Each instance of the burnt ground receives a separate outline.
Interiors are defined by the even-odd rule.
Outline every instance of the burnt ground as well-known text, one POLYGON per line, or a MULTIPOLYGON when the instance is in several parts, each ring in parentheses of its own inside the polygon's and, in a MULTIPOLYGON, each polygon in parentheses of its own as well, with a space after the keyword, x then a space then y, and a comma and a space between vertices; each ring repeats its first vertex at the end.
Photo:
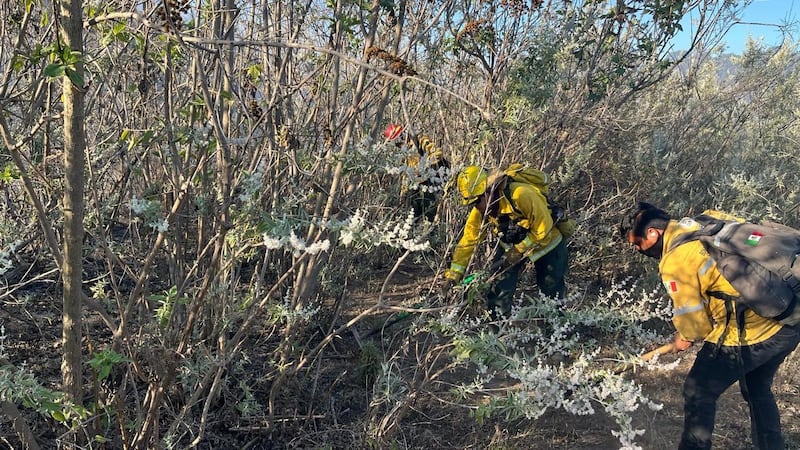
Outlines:
MULTIPOLYGON (((287 419, 272 428, 253 418, 233 417, 230 405, 222 404, 205 441, 196 448, 221 449, 328 449, 371 448, 365 434, 369 398, 361 375, 354 368, 358 363, 358 346, 352 334, 346 334, 334 342, 314 377, 292 380, 285 401, 294 404, 296 419, 287 419), (326 405, 321 407, 308 405, 313 401, 326 405), (315 400, 301 399, 313 393, 315 400)), ((617 428, 614 422, 602 412, 586 417, 578 417, 560 410, 553 410, 536 420, 504 420, 495 417, 479 424, 464 407, 423 397, 411 407, 393 441, 393 445, 378 448, 415 449, 541 449, 597 450, 619 448, 619 441, 610 433, 617 428)), ((60 300, 52 290, 43 289, 36 295, 27 296, 24 302, 4 301, 0 306, 0 322, 5 328, 5 350, 11 362, 17 365, 24 363, 44 386, 58 390, 60 378, 60 300)), ((695 347, 681 355, 681 362, 675 371, 635 371, 625 375, 635 378, 649 398, 664 405, 662 411, 643 410, 636 417, 636 427, 648 430, 636 441, 646 450, 676 449, 682 426, 681 384, 694 358, 695 347)), ((749 418, 746 404, 742 400, 736 385, 724 394, 719 403, 714 440, 714 449, 737 450, 749 449, 749 418)), ((800 358, 796 351, 782 367, 774 384, 774 390, 781 409, 788 449, 800 449, 800 358)), ((23 414, 29 421, 43 449, 58 448, 57 437, 64 430, 52 421, 20 407, 23 414)), ((419 290, 416 275, 407 270, 397 274, 396 285, 386 298, 390 301, 401 301, 419 290)), ((373 301, 383 278, 361 283, 353 296, 366 304, 373 301)), ((10 427, 8 417, 0 419, 0 448, 21 448, 10 427)), ((250 351, 250 363, 242 369, 256 374, 266 369, 259 361, 259 356, 268 360, 269 354, 260 355, 255 345, 250 351)), ((102 324, 88 312, 84 332, 92 336, 106 335, 102 324)), ((256 376, 252 388, 256 399, 265 402, 270 388, 256 376)), ((661 361, 674 360, 675 356, 666 354, 661 361)), ((112 443, 92 448, 116 448, 112 443)))

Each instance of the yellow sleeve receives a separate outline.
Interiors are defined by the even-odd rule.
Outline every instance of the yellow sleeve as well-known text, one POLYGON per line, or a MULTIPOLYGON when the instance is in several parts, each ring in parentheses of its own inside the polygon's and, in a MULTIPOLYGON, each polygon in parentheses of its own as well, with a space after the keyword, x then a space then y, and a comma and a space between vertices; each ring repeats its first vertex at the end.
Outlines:
POLYGON ((470 212, 467 219, 462 236, 457 244, 453 254, 452 262, 449 271, 460 276, 464 274, 465 269, 471 258, 476 245, 482 240, 482 235, 481 230, 483 219, 482 215, 477 209, 473 207, 470 212))
POLYGON ((664 255, 659 266, 663 283, 673 303, 673 324, 678 332, 684 339, 694 341, 704 339, 714 329, 708 307, 708 300, 704 293, 702 276, 705 277, 713 262, 707 254, 703 256, 702 244, 695 241, 681 245, 664 255))

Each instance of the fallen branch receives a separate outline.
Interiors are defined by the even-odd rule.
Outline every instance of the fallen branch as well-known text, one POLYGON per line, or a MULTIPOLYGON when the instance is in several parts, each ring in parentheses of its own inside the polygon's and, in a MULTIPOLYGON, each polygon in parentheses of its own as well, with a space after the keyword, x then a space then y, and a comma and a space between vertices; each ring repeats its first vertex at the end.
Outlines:
MULTIPOLYGON (((675 353, 676 349, 674 343, 670 342, 640 356, 639 358, 643 361, 649 361, 653 359, 658 355, 662 355, 666 354, 675 353)), ((614 369, 614 373, 618 375, 623 373, 636 367, 636 364, 631 363, 627 363, 621 365, 614 369)))

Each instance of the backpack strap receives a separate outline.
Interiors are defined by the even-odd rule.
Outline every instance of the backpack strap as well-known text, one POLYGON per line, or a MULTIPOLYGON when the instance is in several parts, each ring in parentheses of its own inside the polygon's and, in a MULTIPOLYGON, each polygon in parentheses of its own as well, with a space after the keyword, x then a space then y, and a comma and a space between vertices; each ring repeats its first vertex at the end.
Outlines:
MULTIPOLYGON (((508 175, 505 175, 504 195, 508 201, 514 212, 519 215, 523 215, 522 213, 515 204, 512 198, 510 187, 510 182, 518 182, 508 175)), ((546 200, 547 207, 551 212, 555 211, 559 207, 552 203, 547 195, 543 193, 539 189, 539 191, 546 200)), ((518 183, 527 184, 535 188, 537 188, 529 183, 520 182, 518 183)), ((561 219, 562 217, 558 218, 561 219)))
MULTIPOLYGON (((546 194, 540 191, 539 191, 545 199, 547 207, 550 212, 550 215, 553 223, 551 228, 548 233, 553 229, 558 228, 558 223, 559 223, 567 218, 566 212, 560 207, 552 203, 551 202, 546 194)), ((504 190, 504 195, 512 209, 517 215, 523 216, 523 214, 515 204, 512 198, 510 187, 510 182, 515 180, 510 176, 506 175, 504 190)))
POLYGON ((505 175, 504 186, 504 195, 515 213, 522 216, 522 213, 514 202, 512 198, 512 194, 510 188, 510 182, 514 181, 512 177, 505 175))
POLYGON ((772 318, 777 321, 780 322, 788 317, 793 314, 794 311, 797 306, 798 300, 798 295, 795 295, 789 305, 784 312, 772 318))
MULTIPOLYGON (((702 237, 713 235, 720 231, 725 224, 725 221, 709 221, 699 229, 694 231, 684 233, 675 237, 670 244, 669 251, 681 245, 691 241, 698 240, 702 237)), ((698 222, 703 223, 702 221, 698 220, 698 222)))

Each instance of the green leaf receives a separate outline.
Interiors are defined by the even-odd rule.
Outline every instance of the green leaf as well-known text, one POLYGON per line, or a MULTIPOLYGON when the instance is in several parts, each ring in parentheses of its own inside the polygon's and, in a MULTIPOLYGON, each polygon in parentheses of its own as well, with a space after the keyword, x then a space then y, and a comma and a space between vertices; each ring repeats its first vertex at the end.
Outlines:
POLYGON ((19 72, 23 69, 25 64, 25 60, 22 56, 18 55, 16 55, 12 57, 12 67, 15 72, 19 72))
POLYGON ((61 411, 61 404, 57 403, 51 401, 43 400, 41 402, 41 408, 46 411, 50 412, 61 411))
POLYGON ((44 70, 44 74, 49 77, 54 78, 60 77, 64 75, 65 71, 65 66, 61 64, 48 64, 44 70))
POLYGON ((77 87, 81 89, 85 87, 85 82, 83 76, 74 70, 72 69, 66 68, 66 74, 73 84, 77 87))
POLYGON ((254 82, 257 81, 260 76, 262 72, 262 68, 261 66, 257 64, 252 64, 254 65, 250 65, 247 69, 247 74, 250 79, 254 82))
POLYGON ((10 164, 7 164, 0 173, 0 181, 3 181, 7 183, 11 182, 13 180, 20 178, 20 174, 16 167, 10 164))
POLYGON ((83 60, 82 57, 82 53, 78 51, 70 50, 66 58, 65 57, 65 62, 67 62, 70 64, 74 64, 83 60))
POLYGON ((99 372, 98 373, 98 378, 99 380, 103 380, 109 376, 112 367, 109 363, 108 365, 103 366, 99 372))
POLYGON ((66 421, 66 416, 60 411, 51 411, 50 413, 54 420, 58 422, 62 423, 66 421))
POLYGON ((121 22, 116 24, 112 27, 112 31, 115 36, 119 39, 126 38, 127 36, 126 29, 127 31, 127 25, 121 22))
POLYGON ((148 145, 153 137, 155 133, 152 129, 148 129, 143 135, 140 142, 144 145, 148 145))

